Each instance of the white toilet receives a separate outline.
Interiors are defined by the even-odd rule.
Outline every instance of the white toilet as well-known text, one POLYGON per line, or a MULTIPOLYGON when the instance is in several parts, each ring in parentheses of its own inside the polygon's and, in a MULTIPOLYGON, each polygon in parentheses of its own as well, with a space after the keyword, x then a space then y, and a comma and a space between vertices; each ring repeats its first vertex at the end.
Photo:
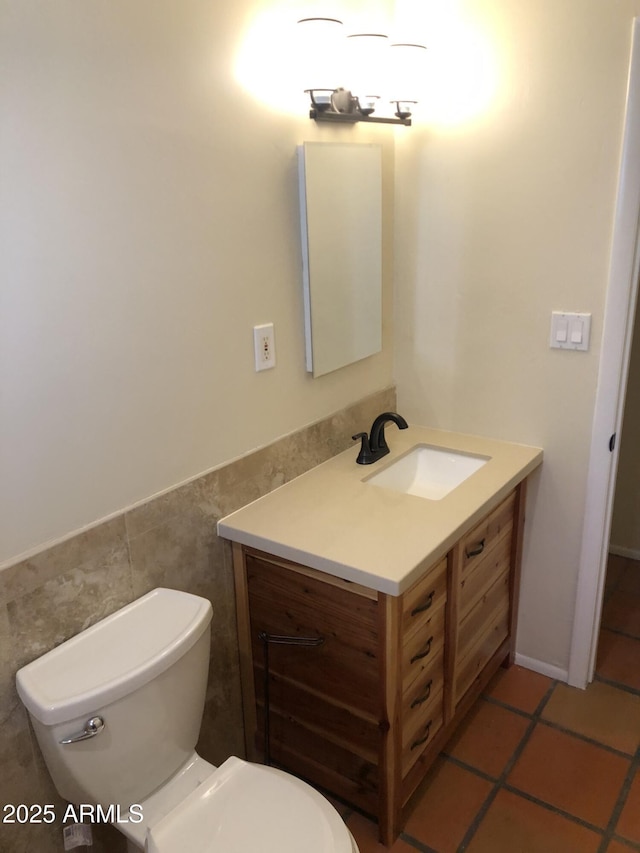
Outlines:
POLYGON ((72 803, 100 805, 99 819, 106 815, 128 839, 130 851, 146 850, 155 853, 301 853, 357 853, 358 847, 334 807, 312 787, 284 772, 232 757, 216 768, 195 753, 203 711, 208 670, 212 609, 207 599, 174 590, 156 589, 32 662, 17 672, 17 690, 31 717, 42 753, 59 794, 72 803))

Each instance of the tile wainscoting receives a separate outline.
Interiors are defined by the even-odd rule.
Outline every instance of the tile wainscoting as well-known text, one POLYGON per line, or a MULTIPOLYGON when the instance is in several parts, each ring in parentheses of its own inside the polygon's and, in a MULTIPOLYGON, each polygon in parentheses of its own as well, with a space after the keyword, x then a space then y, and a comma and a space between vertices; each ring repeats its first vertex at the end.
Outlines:
MULTIPOLYGON (((55 824, 0 824, 0 850, 7 853, 37 850, 41 853, 57 853, 62 847, 60 823, 65 805, 56 794, 14 687, 17 669, 151 589, 164 585, 208 597, 214 607, 209 683, 199 753, 216 765, 232 754, 244 754, 231 551, 215 534, 216 522, 221 517, 263 495, 349 447, 353 433, 367 429, 377 413, 395 409, 395 389, 389 388, 370 396, 352 406, 176 488, 14 564, 0 570, 0 762, 0 808, 9 803, 55 804, 58 819, 55 824)), ((94 833, 95 852, 119 853, 125 849, 123 837, 110 827, 99 826, 94 833)))

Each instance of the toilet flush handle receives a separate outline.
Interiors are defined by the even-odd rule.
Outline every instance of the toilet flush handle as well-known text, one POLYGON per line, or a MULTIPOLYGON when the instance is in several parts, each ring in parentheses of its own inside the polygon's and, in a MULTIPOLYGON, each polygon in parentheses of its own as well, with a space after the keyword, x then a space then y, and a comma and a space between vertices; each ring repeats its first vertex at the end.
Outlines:
POLYGON ((99 734, 104 729, 105 725, 104 719, 98 715, 87 720, 83 731, 68 738, 61 740, 60 743, 65 745, 82 741, 92 738, 99 734))

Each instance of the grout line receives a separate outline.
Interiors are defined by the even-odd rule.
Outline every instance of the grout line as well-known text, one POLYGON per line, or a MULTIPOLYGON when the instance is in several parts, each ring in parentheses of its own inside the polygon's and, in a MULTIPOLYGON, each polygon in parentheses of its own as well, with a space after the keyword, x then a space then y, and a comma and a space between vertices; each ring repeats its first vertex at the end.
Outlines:
POLYGON ((550 728, 573 737, 588 744, 602 749, 619 757, 629 760, 633 759, 635 753, 629 752, 625 752, 617 748, 611 746, 601 741, 580 733, 548 719, 543 718, 538 722, 550 728))
POLYGON ((631 633, 627 631, 607 625, 603 623, 601 624, 601 628, 610 632, 617 635, 625 637, 632 640, 640 641, 640 635, 631 633))
POLYGON ((487 703, 495 705, 530 720, 533 715, 533 713, 522 710, 492 696, 483 694, 481 698, 485 700, 487 703))
POLYGON ((474 775, 493 784, 497 784, 499 777, 494 777, 454 756, 446 752, 442 752, 441 755, 446 758, 447 761, 459 767, 460 768, 470 772, 474 775))
POLYGON ((503 786, 505 790, 549 811, 598 834, 602 836, 605 831, 604 827, 599 827, 558 807, 553 805, 511 785, 506 784, 503 786))
POLYGON ((530 719, 529 725, 503 770, 493 789, 488 795, 468 828, 458 849, 457 853, 463 853, 473 838, 498 794, 501 789, 505 786, 507 778, 528 743, 532 733, 540 719, 541 714, 549 700, 558 683, 557 679, 553 680, 530 719))
POLYGON ((635 696, 640 696, 640 689, 632 687, 621 682, 609 679, 596 673, 594 675, 594 680, 616 688, 635 696))
POLYGON ((526 745, 536 725, 536 720, 532 719, 521 740, 498 780, 495 783, 493 788, 486 798, 483 804, 470 824, 458 848, 457 853, 461 853, 465 851, 497 796, 499 792, 503 787, 507 776, 526 745))
POLYGON ((401 832, 398 837, 407 844, 421 853, 438 853, 438 851, 423 843, 407 833, 401 832))
POLYGON ((637 749, 628 769, 625 779, 622 785, 605 831, 605 835, 597 853, 605 853, 608 843, 612 838, 619 819, 627 800, 636 773, 640 767, 640 748, 637 749))
POLYGON ((540 719, 542 713, 549 701, 556 687, 560 683, 558 680, 554 680, 550 686, 547 691, 538 704, 534 712, 533 716, 538 719, 540 719))
POLYGON ((612 835, 611 840, 612 840, 624 846, 628 846, 632 850, 640 851, 640 843, 628 839, 623 836, 619 835, 614 832, 612 835))

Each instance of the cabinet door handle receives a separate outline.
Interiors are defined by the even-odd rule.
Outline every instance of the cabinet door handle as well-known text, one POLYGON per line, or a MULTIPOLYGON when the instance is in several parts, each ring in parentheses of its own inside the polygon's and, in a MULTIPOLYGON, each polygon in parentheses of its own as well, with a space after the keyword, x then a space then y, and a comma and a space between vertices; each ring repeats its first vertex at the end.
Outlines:
POLYGON ((418 614, 426 611, 432 606, 435 593, 435 590, 432 590, 426 600, 423 604, 414 608, 411 612, 411 616, 414 616, 418 614))
POLYGON ((410 708, 412 709, 424 703, 430 696, 433 680, 431 679, 428 683, 425 691, 423 695, 417 698, 411 703, 410 708))
POLYGON ((425 743, 429 739, 430 735, 430 730, 432 723, 431 719, 426 726, 426 732, 423 737, 418 739, 412 743, 410 749, 412 750, 425 743))
POLYGON ((483 552, 485 545, 485 537, 479 543, 469 549, 465 549, 465 554, 467 558, 471 558, 477 556, 483 552))
POLYGON ((432 635, 427 642, 425 649, 421 652, 417 653, 410 659, 410 663, 413 663, 418 660, 424 658, 430 654, 433 637, 432 635))
POLYGON ((294 646, 318 647, 324 643, 324 637, 272 635, 265 631, 258 631, 258 638, 263 644, 263 686, 264 720, 263 728, 264 742, 264 764, 268 766, 271 762, 270 735, 270 674, 269 649, 271 644, 294 646))

